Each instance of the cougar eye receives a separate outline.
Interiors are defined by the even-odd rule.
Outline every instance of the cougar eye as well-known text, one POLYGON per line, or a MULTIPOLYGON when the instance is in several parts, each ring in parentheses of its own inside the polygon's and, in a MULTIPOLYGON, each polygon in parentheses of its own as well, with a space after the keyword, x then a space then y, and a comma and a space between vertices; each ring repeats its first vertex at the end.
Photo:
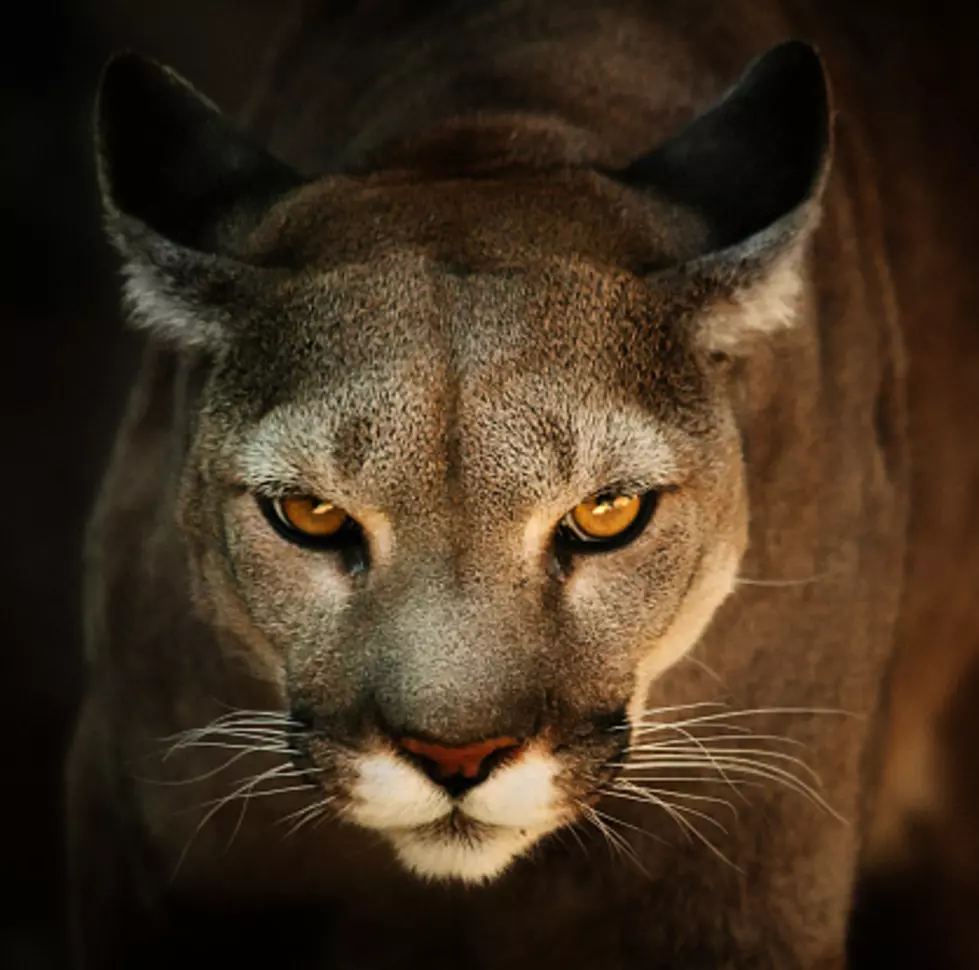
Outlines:
POLYGON ((273 509, 284 524, 308 536, 319 537, 335 535, 343 526, 349 517, 344 510, 328 502, 309 496, 290 496, 273 501, 273 509))
POLYGON ((573 508, 560 522, 557 535, 560 542, 576 548, 595 551, 619 547, 628 543, 638 536, 648 523, 655 505, 656 492, 649 492, 643 495, 607 492, 594 495, 573 508))
POLYGON ((335 545, 340 539, 348 537, 358 528, 354 520, 344 509, 327 501, 308 495, 294 495, 268 500, 260 500, 260 504, 273 527, 286 539, 307 544, 335 545))

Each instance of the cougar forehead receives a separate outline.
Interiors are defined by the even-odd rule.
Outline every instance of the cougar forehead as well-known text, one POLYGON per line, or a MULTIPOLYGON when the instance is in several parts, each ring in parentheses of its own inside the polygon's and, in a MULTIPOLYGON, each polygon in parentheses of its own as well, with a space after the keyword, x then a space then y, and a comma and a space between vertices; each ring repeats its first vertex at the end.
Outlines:
POLYGON ((357 178, 330 177, 308 184, 276 206, 244 243, 246 256, 266 261, 327 268, 349 263, 375 262, 394 252, 415 251, 463 272, 512 267, 543 260, 573 256, 606 266, 637 267, 678 263, 702 247, 708 233, 705 223, 690 210, 651 193, 639 194, 597 172, 568 168, 517 170, 478 177, 428 178, 425 173, 409 170, 380 173, 357 178))
POLYGON ((529 502, 578 500, 590 490, 614 483, 673 484, 699 449, 694 442, 718 424, 710 388, 676 319, 684 309, 658 297, 635 276, 576 261, 544 262, 511 271, 459 274, 422 254, 395 254, 381 264, 345 266, 289 281, 277 309, 275 348, 264 346, 268 323, 260 323, 252 340, 243 340, 224 374, 225 384, 263 400, 262 415, 233 450, 249 482, 280 478, 336 498, 401 510, 415 517, 426 505, 443 503, 448 484, 472 497, 480 492, 514 508, 529 502), (297 481, 305 474, 321 475, 317 481, 297 481))
MULTIPOLYGON (((401 473, 426 442, 450 437, 460 456, 503 436, 524 470, 522 490, 539 478, 541 460, 559 464, 568 480, 583 413, 605 422, 607 413, 638 408, 660 424, 700 433, 711 423, 708 389, 691 340, 690 318, 704 303, 665 276, 650 280, 649 266, 669 263, 702 232, 694 217, 660 205, 659 242, 650 243, 651 201, 629 200, 600 177, 576 172, 542 192, 534 180, 500 183, 489 181, 406 184, 381 178, 354 185, 343 179, 325 179, 280 206, 248 241, 251 256, 278 267, 278 284, 238 311, 239 329, 217 386, 234 389, 233 415, 304 410, 309 427, 329 428, 332 458, 349 473, 363 466, 377 443, 410 442, 394 467, 401 473)), ((411 480, 420 482, 425 468, 414 468, 411 480)))

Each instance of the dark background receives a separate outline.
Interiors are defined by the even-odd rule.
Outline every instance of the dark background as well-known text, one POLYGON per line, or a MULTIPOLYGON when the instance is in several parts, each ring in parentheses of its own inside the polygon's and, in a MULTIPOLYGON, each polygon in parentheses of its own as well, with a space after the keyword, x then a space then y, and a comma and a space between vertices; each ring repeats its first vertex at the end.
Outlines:
POLYGON ((0 631, 0 823, 0 969, 25 970, 62 966, 61 916, 63 867, 61 764, 82 683, 78 582, 80 538, 124 398, 139 341, 124 331, 116 307, 114 261, 102 239, 90 148, 92 100, 101 64, 113 50, 127 46, 172 64, 228 110, 238 109, 260 64, 264 47, 290 5, 279 0, 176 0, 155 4, 134 0, 35 0, 3 4, 0 31, 0 352, 0 486, 3 500, 0 631))
MULTIPOLYGON (((293 5, 285 0, 174 0, 162 5, 130 0, 44 0, 15 4, 7 0, 0 35, 0 367, 0 486, 3 490, 0 635, 0 796, 0 899, 0 970, 61 967, 64 956, 61 929, 63 858, 60 767, 83 679, 77 586, 81 534, 130 376, 138 341, 125 333, 116 308, 112 258, 101 238, 89 145, 91 104, 100 65, 112 50, 128 46, 170 63, 227 110, 239 109, 262 62, 264 48, 293 5)), ((882 64, 879 123, 915 124, 924 142, 920 150, 933 179, 953 179, 946 222, 966 240, 979 241, 975 226, 979 197, 975 96, 979 93, 973 3, 825 2, 827 22, 861 37, 859 47, 882 64)), ((914 910, 887 911, 879 923, 890 934, 899 919, 926 955, 931 949, 930 935, 946 931, 926 914, 955 889, 931 872, 928 883, 916 882, 914 910)), ((964 729, 979 739, 975 721, 964 729)))

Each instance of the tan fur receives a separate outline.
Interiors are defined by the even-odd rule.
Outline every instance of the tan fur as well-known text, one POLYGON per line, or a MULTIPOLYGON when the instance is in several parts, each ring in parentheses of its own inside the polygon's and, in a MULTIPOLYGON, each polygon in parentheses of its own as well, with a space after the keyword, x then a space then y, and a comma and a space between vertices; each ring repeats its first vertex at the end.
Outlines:
MULTIPOLYGON (((914 576, 931 535, 926 518, 905 522, 909 496, 903 332, 881 242, 882 213, 868 210, 874 178, 860 134, 842 125, 828 181, 828 132, 805 192, 749 229, 725 217, 643 160, 719 97, 751 57, 806 24, 755 5, 751 17, 721 5, 666 5, 535 3, 448 8, 432 19, 392 7, 392 34, 377 28, 379 14, 308 12, 253 112, 253 126, 287 162, 325 175, 303 183, 252 146, 231 142, 243 186, 216 220, 204 217, 207 186, 168 140, 160 173, 125 140, 126 91, 103 94, 103 176, 109 226, 124 259, 137 321, 153 335, 90 532, 88 624, 92 680, 70 763, 74 894, 87 966, 110 966, 139 952, 177 953, 188 911, 201 910, 215 941, 249 928, 281 958, 334 967, 430 966, 786 969, 842 966, 850 894, 861 848, 869 864, 895 857, 911 813, 934 811, 941 777, 929 738, 960 661, 933 664, 929 689, 915 687, 921 632, 901 606, 906 552, 914 576), (654 518, 632 545, 563 566, 551 556, 553 527, 576 502, 618 480, 660 491, 654 518), (344 507, 365 527, 369 566, 288 544, 268 524, 252 494, 273 487, 318 494, 344 507), (533 738, 533 757, 505 766, 454 804, 393 748, 398 731, 455 745, 498 736, 533 738), (641 781, 700 814, 680 815, 615 794, 609 775, 665 734, 674 740, 674 768, 641 781), (748 761, 725 772, 706 756, 686 775, 716 726, 748 761), (222 739, 212 726, 233 708, 303 718, 290 728, 260 718, 222 739), (196 206, 159 206, 173 171, 198 192, 196 206), (314 914, 283 936, 273 918, 278 906, 314 914), (903 646, 890 681, 889 720, 877 714, 895 639, 903 646), (457 830, 445 807, 469 800, 477 825, 457 830), (614 856, 595 839, 604 818, 626 851, 614 856), (161 184, 144 187, 130 150, 161 184), (204 748, 208 738, 266 750, 204 748), (136 940, 99 931, 125 922, 136 940)), ((132 90, 159 84, 151 68, 136 66, 132 90)), ((854 92, 844 73, 837 98, 854 92)))

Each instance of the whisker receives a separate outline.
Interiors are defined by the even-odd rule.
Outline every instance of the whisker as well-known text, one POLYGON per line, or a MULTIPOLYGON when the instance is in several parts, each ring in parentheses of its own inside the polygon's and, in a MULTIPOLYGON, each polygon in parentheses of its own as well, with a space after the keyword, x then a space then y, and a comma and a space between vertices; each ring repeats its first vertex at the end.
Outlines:
MULTIPOLYGON (((241 810, 236 825, 226 846, 225 852, 230 848, 242 825, 248 805, 252 798, 256 798, 285 795, 289 793, 302 792, 309 794, 311 785, 306 784, 301 785, 290 785, 283 788, 269 790, 258 792, 253 791, 246 792, 243 798, 241 810)), ((291 777, 291 773, 276 776, 276 778, 284 778, 291 777)), ((303 772, 297 772, 299 776, 303 772)))
POLYGON ((186 730, 175 736, 170 736, 178 738, 199 737, 214 735, 229 735, 233 736, 246 733, 258 733, 268 735, 272 734, 283 737, 292 726, 269 723, 242 723, 238 724, 211 725, 186 730))
POLYGON ((609 813, 605 813, 593 807, 596 814, 610 824, 617 824, 627 829, 638 833, 647 838, 652 838, 663 843, 664 840, 658 838, 655 834, 625 820, 609 813))
MULTIPOLYGON (((281 825, 285 824, 321 805, 325 800, 319 799, 314 803, 301 807, 301 808, 284 816, 277 820, 276 824, 281 825)), ((329 800, 334 800, 337 796, 329 796, 329 800)))
POLYGON ((211 694, 210 699, 218 706, 224 709, 228 715, 241 713, 250 714, 279 714, 289 716, 289 712, 280 707, 276 708, 242 708, 226 702, 211 694))
MULTIPOLYGON (((687 841, 691 841, 691 837, 686 820, 677 812, 671 804, 650 793, 644 792, 644 797, 640 800, 647 804, 652 804, 664 810, 674 821, 687 841)), ((600 789, 601 793, 613 797, 623 797, 622 792, 626 783, 618 781, 614 790, 604 787, 600 789)))
MULTIPOLYGON (((707 707, 725 707, 726 705, 721 702, 703 701, 692 703, 657 707, 647 709, 641 712, 637 720, 641 722, 646 718, 665 713, 671 713, 707 707)), ((611 731, 619 731, 630 730, 631 725, 616 725, 609 729, 611 731)))
MULTIPOLYGON (((665 730, 671 727, 681 726, 686 727, 693 725, 716 722, 731 718, 741 718, 755 716, 772 716, 791 715, 806 716, 815 715, 819 716, 826 715, 851 717, 864 720, 864 715, 842 709, 822 708, 781 708, 773 707, 730 711, 702 715, 680 721, 664 721, 647 723, 644 716, 636 723, 647 730, 665 730)), ((730 730, 737 725, 722 725, 730 730)))
POLYGON ((298 820, 284 835, 284 839, 291 837, 309 822, 321 818, 326 814, 330 804, 338 797, 334 795, 319 800, 278 820, 277 824, 284 824, 290 821, 298 820))
POLYGON ((282 735, 274 738, 262 738, 250 743, 231 743, 219 741, 201 741, 185 738, 173 746, 161 756, 147 753, 141 761, 145 762, 158 757, 161 762, 165 762, 178 752, 200 748, 215 748, 236 752, 220 765, 188 778, 172 779, 160 779, 138 774, 131 775, 134 779, 146 784, 166 787, 181 786, 200 782, 216 776, 250 754, 275 754, 292 757, 298 757, 300 753, 287 743, 282 735))
POLYGON ((251 744, 241 743, 234 743, 226 741, 198 741, 182 744, 177 750, 188 748, 219 748, 227 750, 250 750, 279 752, 291 750, 290 746, 283 741, 274 743, 264 739, 251 744))
MULTIPOLYGON (((631 796, 633 800, 644 801, 662 808, 667 811, 681 829, 689 841, 692 835, 721 860, 739 872, 744 871, 709 840, 696 826, 677 811, 677 807, 655 796, 648 798, 642 797, 648 794, 648 790, 636 787, 636 793, 631 796)), ((614 792, 605 792, 613 797, 628 799, 631 795, 619 790, 614 792)))
MULTIPOLYGON (((687 800, 719 804, 730 810, 736 821, 740 818, 737 809, 729 800, 715 796, 701 795, 669 789, 651 788, 643 786, 642 790, 664 799, 668 797, 679 798, 687 800)), ((611 784, 610 789, 616 789, 621 785, 629 789, 637 787, 628 782, 615 781, 611 784)))
POLYGON ((176 744, 180 745, 186 743, 195 743, 212 739, 223 740, 232 740, 248 738, 258 740, 272 740, 285 741, 293 735, 286 729, 275 727, 243 726, 232 728, 224 728, 213 730, 201 731, 188 735, 176 744))
POLYGON ((179 743, 187 739, 205 736, 209 734, 224 734, 251 731, 276 732, 283 735, 288 729, 298 729, 305 726, 290 718, 262 716, 232 717, 225 715, 205 724, 189 728, 158 738, 161 743, 179 743))
MULTIPOLYGON (((240 758, 250 754, 272 754, 296 757, 299 753, 287 745, 275 745, 262 743, 238 744, 231 744, 215 742, 202 742, 192 746, 187 746, 178 750, 205 749, 217 749, 232 752, 238 752, 225 765, 231 764, 240 758)), ((161 758, 161 762, 165 762, 178 752, 172 750, 161 758)))
POLYGON ((254 734, 263 736, 286 737, 289 727, 285 725, 240 724, 242 725, 228 725, 208 726, 188 729, 184 731, 158 739, 162 743, 173 743, 178 745, 187 742, 214 736, 221 737, 235 737, 247 734, 254 734))
POLYGON ((161 742, 169 745, 166 757, 183 748, 204 744, 210 741, 221 742, 241 741, 250 739, 267 743, 285 743, 289 737, 284 731, 259 731, 254 729, 247 731, 193 729, 182 733, 176 741, 165 740, 161 742))
MULTIPOLYGON (((206 825, 222 807, 263 781, 273 778, 284 771, 293 768, 290 764, 286 763, 270 768, 242 784, 229 795, 216 801, 199 822, 184 847, 171 875, 171 882, 176 878, 197 836, 206 825)), ((204 808, 208 803, 197 807, 204 808)))
POLYGON ((689 653, 683 655, 680 659, 696 666, 701 669, 718 684, 724 687, 725 683, 722 677, 705 662, 699 658, 689 653))
POLYGON ((236 823, 226 844, 224 850, 225 855, 230 849, 242 826, 249 802, 247 793, 242 800, 241 806, 236 823))
POLYGON ((741 576, 735 577, 735 582, 740 585, 775 588, 804 586, 827 578, 832 575, 830 572, 824 572, 807 577, 795 579, 755 579, 741 576))
MULTIPOLYGON (((726 757, 747 755, 751 756, 766 757, 791 763, 796 765, 813 779, 815 783, 822 787, 824 783, 818 773, 801 759, 787 753, 760 748, 724 748, 714 747, 707 750, 713 764, 716 754, 719 764, 726 757)), ((694 755, 704 750, 699 747, 681 747, 671 746, 667 751, 667 756, 680 755, 694 755)), ((654 753, 663 750, 655 745, 640 745, 627 750, 631 752, 654 753)))
POLYGON ((286 777, 293 777, 302 773, 289 763, 283 763, 274 766, 244 781, 228 795, 206 801, 197 806, 198 809, 205 808, 216 805, 219 807, 248 792, 263 781, 275 778, 286 777))
MULTIPOLYGON (((693 733, 682 727, 676 729, 687 739, 693 741, 699 751, 712 762, 720 775, 728 783, 729 779, 721 763, 714 758, 712 754, 712 749, 707 748, 693 733)), ((734 792, 743 798, 743 795, 732 786, 730 786, 734 792)), ((634 745, 633 750, 639 750, 634 745)), ((686 751, 690 749, 678 749, 684 751, 686 751)))
POLYGON ((615 832, 614 826, 617 824, 625 828, 636 832, 648 837, 654 837, 652 833, 647 832, 640 828, 614 816, 603 812, 596 808, 592 807, 592 811, 600 818, 604 820, 608 828, 609 834, 616 838, 624 853, 647 878, 651 878, 649 873, 643 865, 636 851, 626 838, 619 833, 615 832))
POLYGON ((675 811, 688 814, 702 819, 716 828, 726 835, 729 834, 728 829, 718 820, 703 812, 688 806, 673 804, 655 793, 656 790, 621 782, 611 789, 605 789, 605 793, 611 796, 619 796, 640 801, 652 802, 655 804, 668 805, 675 811))
MULTIPOLYGON (((611 797, 643 802, 662 808, 673 820, 684 835, 688 842, 695 838, 721 860, 740 872, 740 868, 736 865, 688 819, 684 817, 682 813, 677 810, 678 806, 673 805, 666 801, 653 795, 646 789, 636 787, 634 795, 620 790, 603 792, 611 797)), ((710 819, 717 825, 716 819, 710 819)))
POLYGON ((234 708, 208 722, 210 724, 220 724, 240 720, 270 720, 297 723, 288 711, 271 709, 254 709, 234 708))
MULTIPOLYGON (((685 731, 692 727, 697 728, 701 726, 695 722, 686 721, 678 722, 659 722, 637 726, 632 733, 636 739, 644 739, 649 735, 666 733, 676 725, 676 733, 681 733, 681 729, 685 731)), ((745 725, 727 724, 723 722, 713 722, 706 726, 712 730, 723 730, 729 732, 731 737, 751 735, 751 729, 745 725)))
POLYGON ((590 806, 583 802, 579 801, 578 806, 584 817, 593 824, 603 837, 608 845, 613 845, 607 833, 607 828, 599 817, 590 806))
MULTIPOLYGON (((745 730, 744 733, 732 732, 724 734, 699 735, 696 739, 701 743, 756 741, 772 741, 809 749, 808 744, 797 739, 775 734, 756 734, 745 730)), ((659 749, 666 749, 684 745, 688 743, 688 736, 677 738, 669 738, 651 742, 644 747, 659 749)), ((627 752, 639 749, 639 745, 631 745, 622 750, 627 752)))
MULTIPOLYGON (((325 821, 330 818, 330 813, 328 810, 328 805, 324 804, 324 809, 313 821, 311 827, 314 830, 318 828, 325 821)), ((288 838, 290 833, 286 833, 288 838)))
POLYGON ((607 824, 602 820, 610 818, 592 807, 582 802, 579 806, 584 814, 596 827, 612 850, 621 857, 630 859, 642 871, 648 876, 631 846, 607 824))
MULTIPOLYGON (((719 785, 728 783, 719 780, 715 777, 690 775, 692 776, 656 776, 655 781, 662 783, 673 783, 719 785)), ((731 779, 730 784, 739 787, 764 787, 758 782, 752 782, 737 778, 731 779)), ((609 766, 623 768, 628 767, 628 763, 610 763, 609 766)))
MULTIPOLYGON (((304 792, 311 793, 314 787, 308 784, 290 785, 284 788, 268 789, 257 791, 247 789, 235 795, 212 799, 200 805, 198 809, 212 806, 216 804, 226 804, 237 796, 247 801, 260 798, 266 798, 296 792, 304 792)), ((301 772, 285 773, 273 776, 277 780, 286 780, 301 776, 301 772)))
MULTIPOLYGON (((266 753, 266 749, 256 749, 252 746, 242 750, 220 765, 207 771, 189 778, 175 779, 154 779, 138 776, 133 776, 135 780, 151 785, 165 787, 177 787, 201 782, 217 775, 224 771, 243 758, 252 753, 266 753)), ((291 754, 294 752, 286 751, 280 753, 291 754)))
MULTIPOLYGON (((727 757, 722 759, 728 771, 766 779, 770 781, 780 782, 788 788, 804 796, 844 824, 850 823, 816 790, 793 774, 775 765, 771 765, 751 759, 739 759, 727 757)), ((691 758, 687 759, 672 758, 652 760, 636 764, 629 763, 623 766, 640 771, 654 769, 661 767, 697 769, 710 764, 702 759, 691 758)), ((632 778, 636 782, 649 782, 660 783, 660 777, 653 775, 632 778)))
POLYGON ((261 717, 249 716, 251 717, 222 717, 206 723, 187 728, 169 737, 176 737, 185 733, 230 730, 244 728, 280 728, 299 727, 299 723, 287 718, 261 717))
POLYGON ((564 829, 558 829, 557 832, 567 831, 571 834, 581 849, 583 854, 587 859, 587 849, 576 828, 577 819, 570 824, 564 827, 564 829))

